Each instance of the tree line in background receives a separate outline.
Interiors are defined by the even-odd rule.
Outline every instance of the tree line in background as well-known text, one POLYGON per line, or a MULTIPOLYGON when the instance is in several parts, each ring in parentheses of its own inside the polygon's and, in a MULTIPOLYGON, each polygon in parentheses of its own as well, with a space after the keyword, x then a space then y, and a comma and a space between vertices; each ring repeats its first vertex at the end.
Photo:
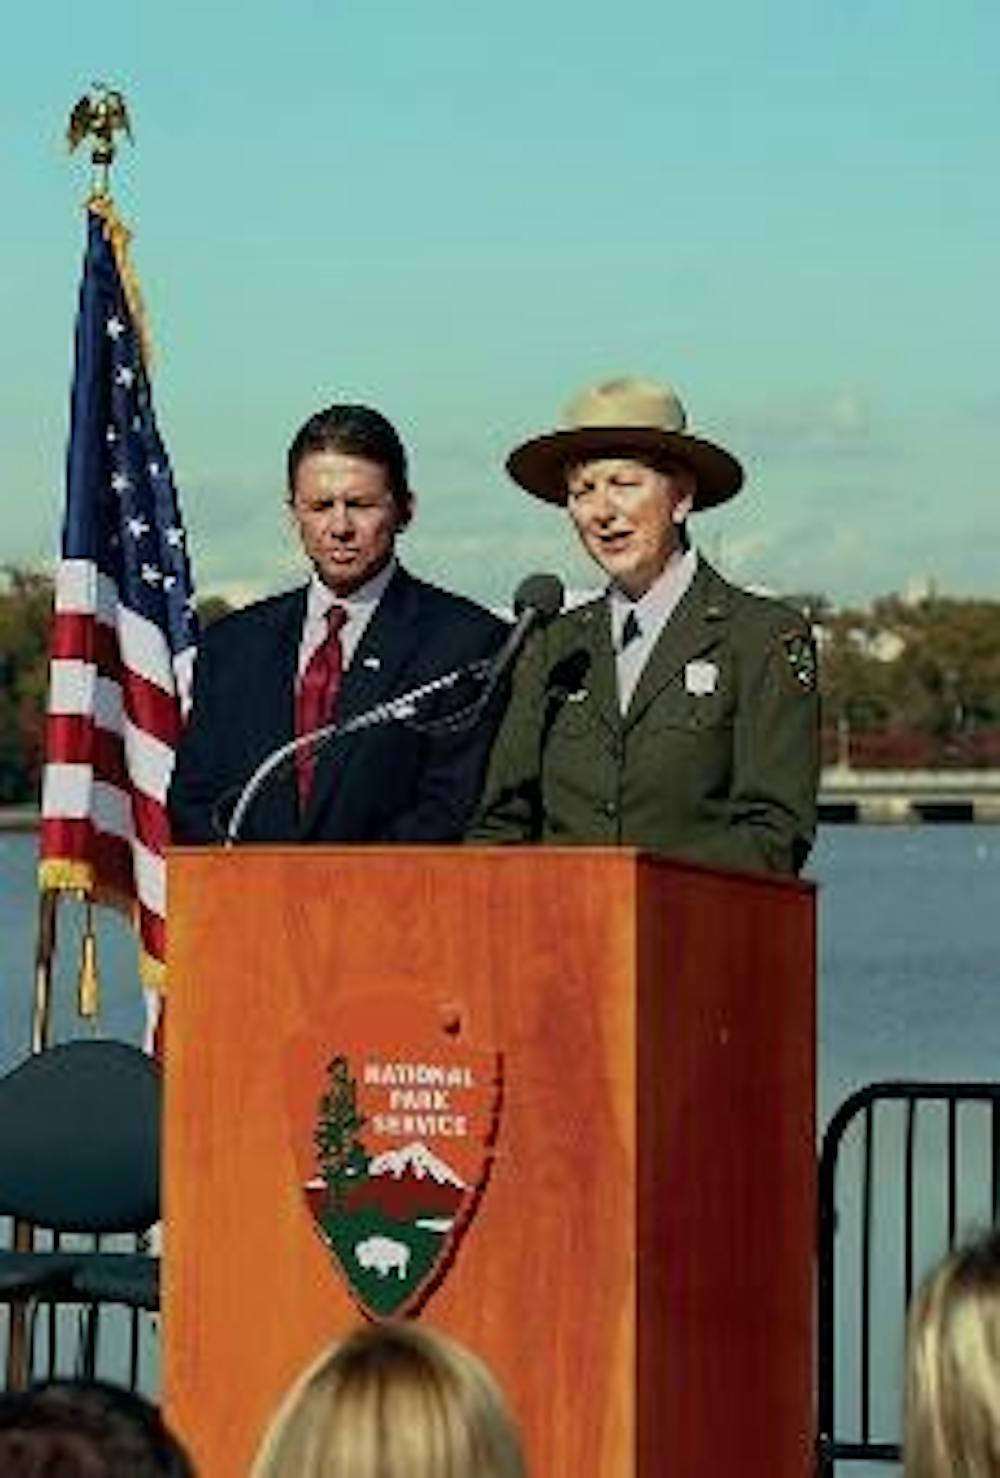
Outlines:
MULTIPOLYGON (((824 718, 824 761, 862 768, 920 766, 1000 766, 1000 601, 926 595, 915 601, 892 595, 877 599, 867 608, 835 609, 822 597, 795 597, 813 623, 819 646, 824 718)), ((22 567, 6 567, 0 575, 0 805, 29 804, 36 800, 43 753, 52 582, 50 576, 22 567)), ((198 607, 203 625, 227 611, 226 602, 212 597, 198 607)))
POLYGON ((818 634, 824 721, 824 762, 850 764, 855 768, 958 767, 1000 767, 1000 600, 958 599, 930 593, 915 601, 894 595, 878 598, 869 608, 832 610, 818 602, 809 610, 818 634))

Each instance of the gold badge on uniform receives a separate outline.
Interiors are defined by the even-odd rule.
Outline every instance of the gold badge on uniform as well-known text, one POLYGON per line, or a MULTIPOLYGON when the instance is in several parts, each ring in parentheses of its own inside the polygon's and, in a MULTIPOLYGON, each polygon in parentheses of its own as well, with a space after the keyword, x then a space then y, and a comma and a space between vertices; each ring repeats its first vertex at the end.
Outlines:
POLYGON ((811 636, 799 628, 782 634, 781 639, 788 665, 796 686, 802 693, 811 693, 816 689, 818 675, 816 651, 811 636))

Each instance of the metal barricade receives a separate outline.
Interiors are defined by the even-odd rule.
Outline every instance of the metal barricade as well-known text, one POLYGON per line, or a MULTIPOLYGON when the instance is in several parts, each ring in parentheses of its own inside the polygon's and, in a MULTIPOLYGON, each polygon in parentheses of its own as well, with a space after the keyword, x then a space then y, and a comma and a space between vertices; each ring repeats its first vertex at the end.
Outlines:
POLYGON ((833 1115, 823 1138, 819 1176, 818 1352, 818 1459, 820 1478, 833 1478, 838 1465, 896 1463, 901 1455, 906 1310, 916 1286, 934 1263, 956 1244, 997 1221, 1000 1187, 1000 1082, 875 1082, 852 1094, 833 1115))

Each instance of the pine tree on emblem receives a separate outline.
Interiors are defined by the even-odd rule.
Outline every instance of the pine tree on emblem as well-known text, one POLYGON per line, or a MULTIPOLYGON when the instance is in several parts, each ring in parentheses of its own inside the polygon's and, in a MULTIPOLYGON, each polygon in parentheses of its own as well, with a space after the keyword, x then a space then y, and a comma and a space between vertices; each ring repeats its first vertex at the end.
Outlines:
POLYGON ((358 1110, 356 1080, 351 1077, 347 1058, 338 1055, 327 1065, 327 1087, 319 1101, 319 1116, 314 1136, 320 1170, 326 1185, 328 1208, 335 1212, 343 1211, 348 1189, 367 1173, 369 1158, 357 1134, 366 1121, 358 1110))

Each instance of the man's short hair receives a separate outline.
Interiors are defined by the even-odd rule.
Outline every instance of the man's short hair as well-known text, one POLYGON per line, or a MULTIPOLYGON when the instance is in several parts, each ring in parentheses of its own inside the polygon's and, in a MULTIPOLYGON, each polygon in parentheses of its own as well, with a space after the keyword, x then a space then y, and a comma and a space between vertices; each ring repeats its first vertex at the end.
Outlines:
POLYGON ((392 497, 401 508, 408 509, 412 498, 408 477, 407 455, 401 439, 391 422, 379 412, 367 406, 355 404, 335 404, 312 415, 297 432, 289 448, 287 459, 288 494, 294 497, 295 481, 301 461, 313 452, 335 451, 369 461, 383 468, 392 497))

